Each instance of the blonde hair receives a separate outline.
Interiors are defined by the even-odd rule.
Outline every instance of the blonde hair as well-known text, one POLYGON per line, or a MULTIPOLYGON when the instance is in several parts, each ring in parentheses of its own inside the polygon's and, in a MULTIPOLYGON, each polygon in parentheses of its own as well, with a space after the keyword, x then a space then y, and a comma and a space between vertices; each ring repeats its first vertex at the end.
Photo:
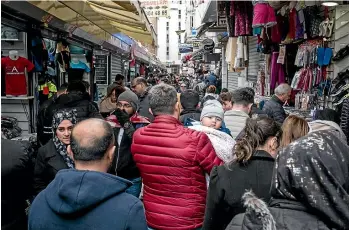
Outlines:
POLYGON ((291 143, 299 138, 304 136, 308 134, 309 130, 309 126, 306 120, 302 118, 295 115, 291 115, 287 117, 282 126, 282 135, 281 140, 280 147, 285 147, 291 143))

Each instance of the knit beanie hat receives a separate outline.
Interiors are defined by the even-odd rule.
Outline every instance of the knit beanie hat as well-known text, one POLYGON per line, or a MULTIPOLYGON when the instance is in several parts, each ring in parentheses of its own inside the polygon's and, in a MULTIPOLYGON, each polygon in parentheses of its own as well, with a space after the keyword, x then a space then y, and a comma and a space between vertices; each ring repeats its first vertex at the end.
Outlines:
POLYGON ((125 101, 127 102, 131 105, 135 112, 137 112, 139 107, 139 100, 137 95, 131 91, 129 90, 127 90, 120 94, 117 101, 125 101))
POLYGON ((218 117, 222 119, 223 121, 224 117, 224 111, 222 106, 220 102, 216 100, 209 100, 204 103, 204 106, 201 113, 200 120, 201 120, 205 117, 218 117))

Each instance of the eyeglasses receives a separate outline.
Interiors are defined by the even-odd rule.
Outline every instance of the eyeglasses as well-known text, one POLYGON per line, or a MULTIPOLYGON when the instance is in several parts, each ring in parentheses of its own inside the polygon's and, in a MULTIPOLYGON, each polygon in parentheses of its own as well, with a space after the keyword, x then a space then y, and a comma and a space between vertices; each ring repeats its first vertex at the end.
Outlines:
POLYGON ((119 108, 125 108, 128 109, 133 107, 129 104, 126 104, 118 103, 115 105, 119 108))

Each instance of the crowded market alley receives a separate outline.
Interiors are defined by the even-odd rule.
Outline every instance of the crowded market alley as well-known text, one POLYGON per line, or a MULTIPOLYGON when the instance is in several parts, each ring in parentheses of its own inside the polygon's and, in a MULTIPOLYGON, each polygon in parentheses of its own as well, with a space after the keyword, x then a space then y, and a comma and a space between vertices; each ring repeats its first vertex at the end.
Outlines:
POLYGON ((57 1, 1 1, 1 229, 6 230, 248 230, 254 229, 273 230, 349 230, 349 1, 305 0, 286 1, 188 0, 93 0, 57 1))

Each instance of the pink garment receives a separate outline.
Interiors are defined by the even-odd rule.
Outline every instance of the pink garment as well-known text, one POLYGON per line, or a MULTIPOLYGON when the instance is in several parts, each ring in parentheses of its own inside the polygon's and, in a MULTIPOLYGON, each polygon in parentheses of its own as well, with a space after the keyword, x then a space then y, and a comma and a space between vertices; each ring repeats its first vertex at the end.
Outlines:
POLYGON ((230 15, 234 20, 234 36, 247 36, 252 35, 252 29, 251 25, 252 17, 252 11, 253 7, 252 2, 248 1, 238 1, 232 0, 230 6, 230 15))
POLYGON ((260 27, 271 27, 277 24, 276 18, 274 10, 269 4, 265 3, 257 3, 254 7, 254 12, 252 26, 253 28, 260 27))
POLYGON ((281 85, 279 84, 285 83, 285 75, 284 70, 282 64, 277 63, 279 52, 274 52, 272 53, 271 66, 271 72, 270 83, 270 87, 272 90, 275 89, 276 84, 281 85))

